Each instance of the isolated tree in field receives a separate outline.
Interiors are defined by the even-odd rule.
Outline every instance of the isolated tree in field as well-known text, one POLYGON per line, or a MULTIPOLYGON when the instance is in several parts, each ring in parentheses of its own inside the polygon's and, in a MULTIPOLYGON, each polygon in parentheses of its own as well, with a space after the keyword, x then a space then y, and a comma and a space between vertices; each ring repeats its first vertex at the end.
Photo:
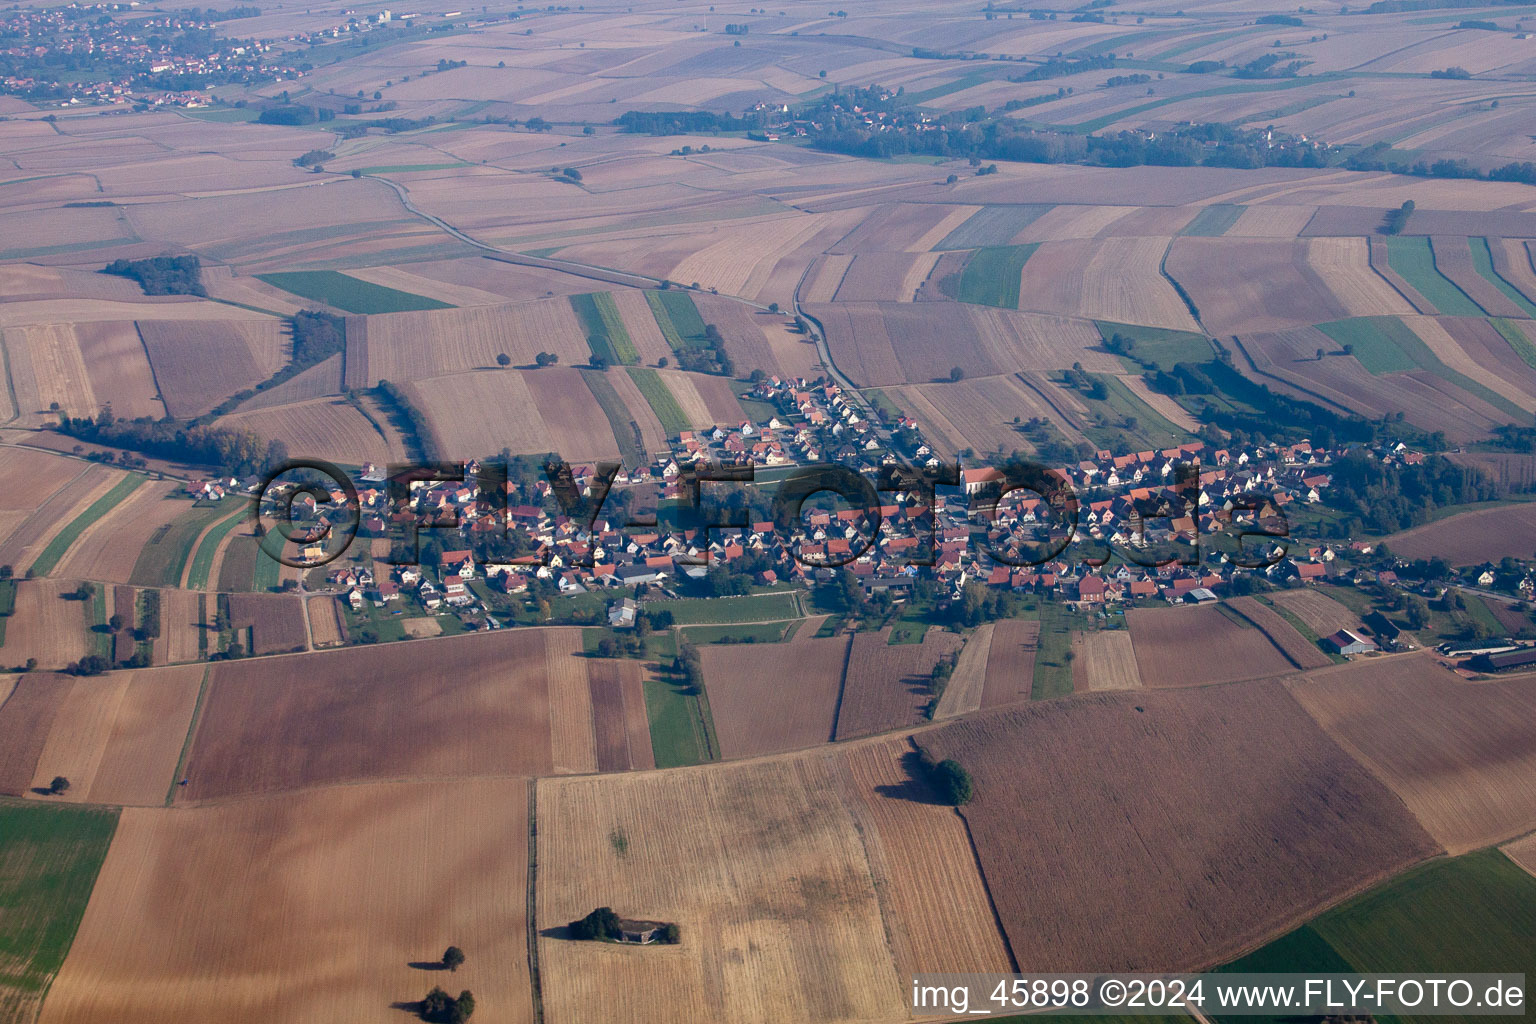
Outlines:
POLYGON ((502 367, 506 367, 510 365, 512 361, 509 355, 505 353, 499 353, 496 357, 497 364, 502 367))
POLYGON ((663 356, 658 359, 656 364, 658 368, 666 368, 669 364, 669 357, 663 356))
POLYGON ((1316 348, 1316 360, 1320 361, 1324 358, 1325 352, 1323 348, 1316 348))
POLYGON ((1344 344, 1341 349, 1346 356, 1352 356, 1354 352, 1354 346, 1351 344, 1344 344))
POLYGON ((962 367, 958 366, 951 367, 949 374, 949 378, 951 382, 957 382, 964 378, 964 371, 962 367))
POLYGON ((947 759, 940 762, 932 772, 934 786, 942 801, 952 806, 961 806, 971 801, 973 794, 972 776, 954 759, 947 759))
POLYGON ((451 972, 456 972, 457 968, 465 962, 465 955, 459 947, 450 945, 446 950, 441 959, 442 965, 451 972))
POLYGON ((81 582, 73 593, 75 599, 81 601, 87 601, 94 597, 95 591, 94 585, 89 582, 81 582))
POLYGON ((120 631, 125 623, 122 614, 114 614, 109 619, 108 626, 114 632, 120 631))
POLYGON ((52 779, 48 788, 49 793, 53 795, 61 795, 68 791, 71 785, 69 780, 65 777, 61 776, 57 776, 52 779))
POLYGON ((608 367, 608 361, 605 357, 597 355, 593 355, 589 361, 591 368, 598 370, 606 370, 608 367))
POLYGON ((454 1024, 463 1024, 471 1018, 475 1008, 475 1000, 470 990, 463 990, 455 1002, 451 1018, 454 1024))
POLYGON ((618 915, 609 907, 599 907, 581 919, 570 923, 569 930, 572 938, 583 941, 618 938, 620 932, 618 915))
POLYGON ((13 578, 13 567, 8 564, 0 565, 0 580, 8 580, 13 578))

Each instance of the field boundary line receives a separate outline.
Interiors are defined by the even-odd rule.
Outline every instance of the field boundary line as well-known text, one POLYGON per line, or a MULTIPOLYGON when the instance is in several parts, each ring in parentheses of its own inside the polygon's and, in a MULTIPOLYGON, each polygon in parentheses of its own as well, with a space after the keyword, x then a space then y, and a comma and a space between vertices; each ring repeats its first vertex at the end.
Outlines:
POLYGON ((8 424, 20 418, 20 409, 11 372, 11 363, 7 346, 4 340, 4 331, 0 329, 0 362, 3 366, 5 378, 13 413, 5 422, 8 424))
POLYGON ((533 1024, 543 1024, 544 1016, 538 955, 538 934, 536 913, 537 841, 537 778, 529 778, 528 783, 527 810, 528 824, 528 848, 526 880, 526 909, 527 951, 533 1015, 533 1024))
POLYGON ((184 777, 183 773, 200 720, 209 686, 212 665, 205 667, 186 736, 166 796, 165 807, 172 806, 180 779, 184 777))
POLYGON ((852 636, 851 633, 846 639, 843 665, 840 677, 838 694, 834 709, 831 734, 827 742, 831 743, 836 741, 838 725, 840 720, 841 708, 845 696, 847 675, 851 658, 852 636))

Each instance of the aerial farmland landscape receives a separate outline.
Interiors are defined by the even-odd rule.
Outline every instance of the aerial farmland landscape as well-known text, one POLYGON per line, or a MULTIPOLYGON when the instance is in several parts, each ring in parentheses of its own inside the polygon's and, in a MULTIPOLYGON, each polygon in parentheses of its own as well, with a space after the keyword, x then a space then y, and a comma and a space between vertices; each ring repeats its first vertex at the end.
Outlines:
MULTIPOLYGON (((862 0, 848 9, 678 0, 376 7, 256 0, 183 8, 146 0, 17 0, 0 16, 0 1024, 397 1022, 863 1024, 981 1019, 1219 1023, 1254 1013, 1211 998, 1132 1004, 987 998, 918 979, 1066 977, 1536 976, 1536 5, 1514 0, 1329 0, 1307 6, 1207 0, 862 0)), ((1272 1004, 1270 1020, 1350 1022, 1491 1016, 1481 1004, 1272 1004)))

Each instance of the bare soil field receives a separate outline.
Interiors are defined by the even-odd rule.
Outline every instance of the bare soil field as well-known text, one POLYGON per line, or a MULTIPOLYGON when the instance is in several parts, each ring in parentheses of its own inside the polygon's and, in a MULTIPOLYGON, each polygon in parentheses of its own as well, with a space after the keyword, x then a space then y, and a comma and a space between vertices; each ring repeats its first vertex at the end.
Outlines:
POLYGON ((1465 512, 1388 536, 1383 540, 1394 554, 1410 559, 1444 558, 1456 566, 1499 560, 1505 556, 1528 557, 1529 538, 1536 534, 1536 503, 1520 503, 1465 512))
POLYGON ((834 775, 823 754, 678 771, 545 780, 538 787, 538 920, 545 930, 538 947, 546 1020, 553 1024, 585 1024, 598 1004, 609 1016, 631 1022, 812 1020, 834 1022, 901 1018, 906 1013, 864 850, 852 817, 834 793, 834 775), (597 902, 622 915, 679 923, 682 944, 639 947, 566 940, 557 928, 589 912, 597 902))
POLYGON ((307 635, 301 599, 295 595, 242 593, 229 595, 230 627, 236 630, 251 630, 251 653, 261 655, 301 651, 307 647, 307 635))
POLYGON ((1153 237, 1118 237, 1045 242, 1025 264, 1020 285, 1020 308, 1126 323, 1136 323, 1189 331, 1200 331, 1181 299, 1159 269, 1170 239, 1153 237))
POLYGON ((398 432, 387 419, 378 418, 378 425, 344 398, 320 398, 314 400, 233 414, 219 419, 217 425, 234 429, 250 430, 266 440, 282 440, 295 458, 318 457, 344 464, 359 465, 369 462, 380 464, 404 461, 408 451, 398 432), (388 436, 379 432, 382 425, 388 436))
POLYGON ((841 700, 837 713, 836 739, 841 740, 917 724, 923 720, 923 710, 931 699, 928 690, 932 670, 942 656, 957 650, 963 642, 957 634, 929 628, 921 644, 888 644, 889 630, 855 633, 849 653, 841 700))
POLYGON ((996 622, 986 668, 986 679, 982 702, 983 709, 1029 700, 1032 691, 1034 662, 1037 650, 1040 625, 1038 620, 1006 619, 996 622))
POLYGON ((835 763, 842 797, 860 828, 876 890, 884 909, 897 970, 902 976, 919 972, 1011 972, 1010 959, 995 920, 963 819, 939 802, 913 763, 918 756, 910 741, 894 740, 854 745, 841 751, 835 763))
POLYGON ((269 319, 240 321, 180 321, 140 320, 138 326, 168 413, 184 419, 205 414, 228 397, 269 377, 281 366, 285 347, 292 343, 281 334, 280 321, 269 319))
POLYGON ((1295 590, 1281 590, 1268 596, 1294 615, 1322 638, 1342 629, 1360 630, 1360 618, 1342 604, 1315 588, 1303 588, 1295 590))
POLYGON ((1487 241, 1495 271, 1529 300, 1536 301, 1536 272, 1527 243, 1517 239, 1489 237, 1487 241))
POLYGON ((710 708, 723 756, 730 758, 745 757, 804 748, 831 741, 849 646, 848 637, 797 638, 789 643, 765 644, 710 645, 700 648, 710 708))
POLYGON ((933 718, 937 720, 975 711, 980 708, 985 689, 987 669, 995 623, 986 623, 977 627, 971 635, 966 637, 953 671, 935 708, 933 718))
POLYGON ((177 481, 150 481, 138 487, 120 503, 86 528, 70 547, 53 571, 57 575, 73 579, 86 579, 124 584, 128 582, 141 550, 158 529, 172 522, 192 506, 189 501, 171 497, 173 493, 183 489, 177 481))
POLYGON ((932 759, 956 758, 975 778, 975 799, 961 810, 977 848, 983 873, 1021 971, 1192 969, 1220 962, 1298 924, 1317 910, 1379 881, 1440 849, 1389 790, 1332 743, 1277 682, 1261 682, 1183 691, 1088 694, 975 717, 918 734, 915 740, 932 759), (1087 748, 1096 751, 1092 771, 1068 770, 1087 748), (1020 828, 1025 819, 1054 821, 1050 830, 1020 828))
POLYGON ((496 366, 496 356, 507 353, 515 365, 532 365, 539 351, 553 352, 566 367, 584 363, 590 355, 583 331, 567 299, 558 297, 502 305, 380 314, 366 317, 366 330, 354 330, 363 326, 363 317, 348 317, 347 387, 372 387, 384 378, 397 384, 496 366), (363 349, 362 359, 354 359, 354 348, 363 349), (433 338, 433 345, 421 345, 422 338, 433 338))
POLYGON ((33 787, 44 787, 58 774, 70 779, 72 787, 64 799, 116 805, 159 806, 165 802, 191 721, 204 670, 202 666, 190 665, 176 668, 117 671, 104 676, 77 678, 62 696, 34 768, 33 787))
POLYGON ((314 646, 320 648, 342 644, 345 640, 345 636, 340 613, 338 598, 323 595, 309 598, 306 603, 306 613, 308 617, 314 646))
POLYGON ((1410 303, 1373 269, 1368 241, 1358 237, 1311 238, 1305 242, 1303 252, 1309 280, 1316 275, 1351 316, 1363 316, 1410 313, 1414 311, 1410 303))
POLYGON ((344 781, 545 773, 553 768, 548 685, 543 631, 519 630, 473 636, 216 665, 188 764, 190 783, 181 796, 195 801, 241 794, 282 791, 344 781))
POLYGON ((0 557, 12 564, 30 564, 19 559, 20 545, 11 539, 30 517, 37 517, 36 527, 41 528, 40 508, 74 480, 92 468, 86 464, 34 449, 3 446, 0 450, 0 557))
POLYGON ((1304 670, 1325 667, 1334 663, 1323 651, 1304 637, 1275 610, 1251 597, 1238 597, 1230 600, 1227 605, 1262 631, 1281 652, 1297 669, 1304 670))
POLYGON ((194 810, 130 809, 124 813, 68 959, 51 991, 42 1020, 77 1024, 148 1024, 174 1017, 247 1024, 327 1020, 403 1020, 394 1005, 418 1000, 443 977, 412 965, 435 960, 449 944, 460 944, 471 957, 451 978, 453 990, 471 989, 483 1014, 518 1024, 533 1020, 526 955, 527 783, 519 779, 462 780, 449 787, 427 783, 338 787, 302 794, 255 798, 194 810), (273 987, 274 976, 290 983, 273 987))
POLYGON ((46 744, 49 732, 63 702, 71 690, 74 680, 69 676, 45 672, 34 672, 15 676, 7 699, 0 707, 0 792, 12 795, 26 795, 31 788, 37 762, 46 744))
POLYGON ((14 612, 7 621, 4 645, 0 647, 6 665, 21 665, 35 657, 38 668, 46 670, 62 669, 88 653, 84 602, 64 599, 63 594, 75 591, 76 582, 54 579, 35 579, 17 583, 14 612))
POLYGON ((1017 377, 1009 375, 961 380, 955 383, 909 385, 890 389, 897 403, 922 424, 925 438, 951 455, 966 447, 982 452, 1000 450, 1005 453, 1033 447, 1012 421, 1016 415, 1024 420, 1039 417, 1049 420, 1070 437, 1080 436, 1076 426, 1063 418, 1056 409, 1017 377))
POLYGON ((617 289, 610 293, 642 364, 653 366, 662 358, 672 359, 673 353, 662 333, 643 291, 635 289, 617 289))
POLYGON ((1450 673, 1424 655, 1366 659, 1290 682, 1293 694, 1321 726, 1398 794, 1432 836, 1452 853, 1468 852, 1536 829, 1536 692, 1528 677, 1471 684, 1450 673))
POLYGON ((1262 630, 1238 625, 1214 604, 1156 609, 1130 609, 1126 614, 1141 678, 1147 687, 1192 686, 1280 675, 1293 670, 1292 664, 1262 630))
POLYGON ((1119 629, 1081 632, 1074 635, 1072 645, 1075 656, 1072 666, 1074 692, 1126 690, 1139 689, 1142 685, 1129 630, 1119 629))
POLYGON ((652 668, 635 660, 604 659, 591 662, 588 668, 592 729, 596 737, 596 770, 605 772, 649 769, 655 767, 644 695, 644 674, 652 668))
POLYGON ((909 302, 913 300, 918 288, 928 276, 939 256, 935 253, 866 253, 856 256, 842 278, 834 297, 836 301, 882 301, 909 302))

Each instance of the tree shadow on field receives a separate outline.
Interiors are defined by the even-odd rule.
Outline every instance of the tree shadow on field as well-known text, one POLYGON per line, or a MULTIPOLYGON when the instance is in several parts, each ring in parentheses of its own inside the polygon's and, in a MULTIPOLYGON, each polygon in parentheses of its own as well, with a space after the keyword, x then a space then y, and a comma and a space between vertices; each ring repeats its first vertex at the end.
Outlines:
POLYGON ((407 965, 412 969, 432 972, 447 971, 446 965, 439 960, 409 961, 407 965))
POLYGON ((572 936, 570 928, 565 925, 560 925, 542 929, 538 932, 541 937, 565 941, 576 941, 572 936))
POLYGON ((938 806, 944 806, 943 802, 939 800, 927 779, 921 756, 917 751, 908 751, 902 755, 901 764, 907 777, 902 783, 875 786, 875 792, 884 797, 917 803, 938 806))

